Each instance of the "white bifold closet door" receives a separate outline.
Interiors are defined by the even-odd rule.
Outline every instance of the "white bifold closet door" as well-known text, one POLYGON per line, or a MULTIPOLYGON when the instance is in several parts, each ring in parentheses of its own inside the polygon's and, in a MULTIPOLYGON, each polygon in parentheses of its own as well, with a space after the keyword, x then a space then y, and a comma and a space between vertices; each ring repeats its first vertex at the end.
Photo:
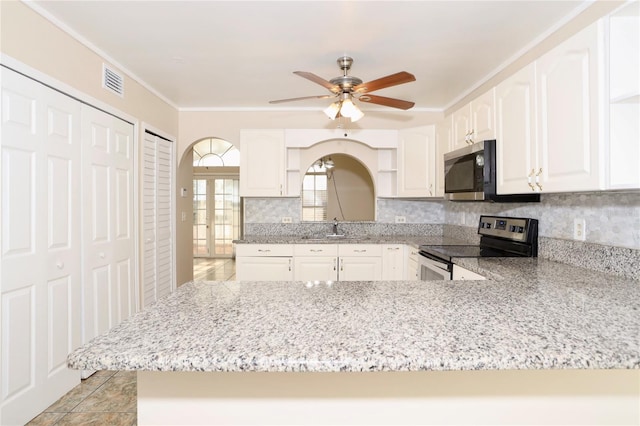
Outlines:
POLYGON ((81 153, 80 124, 80 103, 31 80, 2 68, 2 276, 1 287, 2 305, 2 416, 0 424, 21 424, 37 414, 80 381, 80 372, 66 369, 66 355, 81 343, 81 296, 80 219, 80 157, 81 153))
POLYGON ((96 109, 83 105, 83 226, 83 258, 84 263, 83 282, 83 342, 87 342, 94 337, 105 332, 136 312, 135 276, 135 242, 133 216, 134 201, 133 184, 133 125, 96 109))
POLYGON ((160 298, 171 293, 175 288, 175 278, 173 245, 174 225, 173 192, 174 148, 172 142, 149 132, 145 132, 143 155, 143 263, 143 302, 144 308, 160 298))
MULTIPOLYGON (((113 290, 124 287, 132 294, 133 275, 125 270, 132 269, 133 260, 132 217, 132 158, 106 166, 112 179, 106 184, 104 169, 88 174, 85 159, 90 141, 86 118, 90 115, 113 117, 1 66, 2 95, 1 184, 1 234, 0 328, 1 332, 0 369, 1 378, 0 425, 25 424, 80 382, 80 372, 66 368, 66 355, 82 344, 83 316, 93 313, 84 302, 93 298, 101 311, 111 300, 90 291, 94 285, 87 277, 100 277, 98 262, 101 252, 116 265, 109 274, 105 286, 113 290), (101 237, 108 234, 111 242, 100 248, 87 244, 95 234, 101 237), (88 219, 88 212, 98 209, 102 221, 80 225, 88 219), (115 200, 108 206, 101 200, 110 199, 112 193, 115 200), (127 199, 126 204, 114 201, 127 199), (93 230, 87 236, 85 229, 93 230)), ((110 149, 120 153, 127 149, 131 158, 133 126, 124 122, 122 130, 110 123, 113 143, 110 149), (129 136, 114 136, 121 133, 129 136)), ((110 312, 111 317, 120 319, 131 311, 135 299, 117 304, 121 312, 110 312)))

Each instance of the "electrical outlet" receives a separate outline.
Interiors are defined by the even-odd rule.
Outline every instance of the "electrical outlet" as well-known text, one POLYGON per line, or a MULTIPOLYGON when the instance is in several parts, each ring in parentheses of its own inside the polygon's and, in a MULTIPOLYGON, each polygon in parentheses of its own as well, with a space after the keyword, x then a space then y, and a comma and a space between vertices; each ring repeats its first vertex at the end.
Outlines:
POLYGON ((292 223, 292 217, 282 217, 282 223, 292 223))
POLYGON ((182 211, 181 214, 181 221, 184 222, 187 220, 187 213, 184 211, 182 211))
POLYGON ((395 223, 406 223, 406 217, 404 216, 395 216, 395 223))
POLYGON ((584 218, 574 218, 573 238, 580 241, 584 241, 586 237, 586 223, 584 218))

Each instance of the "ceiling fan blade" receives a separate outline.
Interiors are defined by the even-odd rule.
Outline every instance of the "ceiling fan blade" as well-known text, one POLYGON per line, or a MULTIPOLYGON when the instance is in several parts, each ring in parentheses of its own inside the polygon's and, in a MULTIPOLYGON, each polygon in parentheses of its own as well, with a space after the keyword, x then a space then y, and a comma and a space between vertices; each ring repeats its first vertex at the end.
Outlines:
POLYGON ((412 108, 416 104, 413 102, 380 96, 372 95, 367 93, 359 97, 359 101, 381 105, 400 109, 405 110, 412 108))
POLYGON ((362 83, 358 85, 353 88, 354 92, 362 93, 366 93, 397 85, 415 81, 416 79, 414 75, 404 71, 393 74, 368 82, 362 83))
POLYGON ((336 95, 319 95, 317 96, 309 96, 293 98, 284 99, 276 100, 269 101, 270 104, 274 104, 287 102, 303 100, 310 99, 322 99, 331 98, 335 96, 336 95))
POLYGON ((293 73, 309 80, 326 88, 334 93, 339 93, 341 90, 339 86, 332 83, 314 74, 309 72, 300 71, 296 71, 293 73))

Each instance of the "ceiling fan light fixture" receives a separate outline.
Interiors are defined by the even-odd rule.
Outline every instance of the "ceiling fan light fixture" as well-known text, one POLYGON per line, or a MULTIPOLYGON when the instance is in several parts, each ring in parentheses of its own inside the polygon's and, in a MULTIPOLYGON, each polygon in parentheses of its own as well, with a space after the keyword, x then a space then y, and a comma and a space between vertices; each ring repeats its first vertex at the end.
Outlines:
POLYGON ((340 114, 345 117, 350 118, 351 122, 355 122, 364 116, 364 114, 355 104, 350 97, 346 97, 342 102, 342 106, 340 110, 340 114))
POLYGON ((341 102, 337 101, 335 102, 334 102, 325 109, 323 111, 327 116, 329 118, 334 121, 336 117, 337 116, 341 109, 341 102))

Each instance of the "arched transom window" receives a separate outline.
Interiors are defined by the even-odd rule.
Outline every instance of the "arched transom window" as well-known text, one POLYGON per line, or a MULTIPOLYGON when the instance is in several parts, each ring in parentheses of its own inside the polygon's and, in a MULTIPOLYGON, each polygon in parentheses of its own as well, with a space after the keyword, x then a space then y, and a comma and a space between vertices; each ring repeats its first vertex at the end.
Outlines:
POLYGON ((200 141, 193 146, 193 167, 238 166, 240 165, 240 158, 238 149, 232 144, 224 140, 216 138, 209 138, 200 141))

